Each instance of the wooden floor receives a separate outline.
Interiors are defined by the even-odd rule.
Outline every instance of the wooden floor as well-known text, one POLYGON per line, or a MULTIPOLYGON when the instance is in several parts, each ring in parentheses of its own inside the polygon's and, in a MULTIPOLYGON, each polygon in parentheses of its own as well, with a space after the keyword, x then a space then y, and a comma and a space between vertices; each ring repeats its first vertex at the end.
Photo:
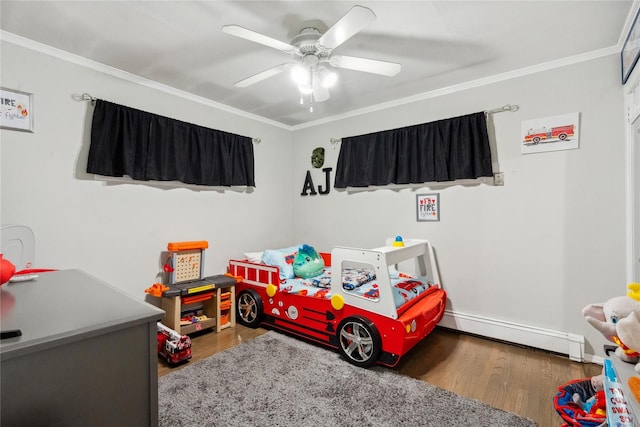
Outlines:
MULTIPOLYGON (((419 379, 469 398, 480 400, 492 406, 527 417, 537 422, 540 427, 559 427, 563 422, 553 407, 552 400, 559 386, 571 380, 590 377, 601 372, 602 366, 574 362, 565 357, 538 350, 516 346, 444 329, 437 329, 405 356, 395 370, 400 373, 419 379)), ((265 329, 251 329, 238 325, 218 333, 206 332, 192 336, 192 361, 185 365, 169 368, 163 361, 159 361, 158 372, 160 376, 265 333, 265 329)))

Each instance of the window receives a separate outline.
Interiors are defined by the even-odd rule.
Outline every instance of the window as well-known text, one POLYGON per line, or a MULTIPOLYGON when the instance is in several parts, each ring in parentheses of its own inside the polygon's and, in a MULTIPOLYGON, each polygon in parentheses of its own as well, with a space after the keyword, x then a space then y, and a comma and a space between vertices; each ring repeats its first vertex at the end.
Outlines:
POLYGON ((93 116, 90 147, 87 168, 88 173, 114 177, 128 176, 135 180, 178 181, 188 184, 212 186, 255 186, 253 148, 251 138, 215 130, 153 114, 97 99, 93 116))
POLYGON ((343 138, 336 169, 334 188, 381 186, 392 184, 412 184, 451 181, 493 176, 492 168, 491 153, 484 112, 422 124, 353 137, 343 138))

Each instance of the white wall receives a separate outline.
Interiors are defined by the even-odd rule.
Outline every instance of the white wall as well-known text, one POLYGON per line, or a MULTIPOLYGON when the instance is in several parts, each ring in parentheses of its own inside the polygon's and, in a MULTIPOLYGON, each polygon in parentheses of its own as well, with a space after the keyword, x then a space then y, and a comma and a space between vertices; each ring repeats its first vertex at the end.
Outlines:
MULTIPOLYGON (((301 193, 312 149, 322 145, 327 151, 326 167, 335 167, 339 151, 330 144, 330 138, 351 136, 472 113, 511 104, 520 105, 520 111, 494 114, 490 123, 494 130, 498 168, 505 173, 505 187, 485 185, 374 191, 357 193, 339 192, 334 189, 328 195, 298 196, 294 202, 295 240, 311 243, 326 251, 336 244, 376 248, 383 243, 384 238, 397 235, 429 239, 435 247, 443 283, 449 294, 448 308, 454 312, 587 336, 586 354, 600 354, 604 340, 582 317, 581 310, 586 304, 625 294, 625 150, 623 93, 619 78, 619 57, 614 55, 603 58, 488 85, 295 131, 294 136, 294 180, 298 182, 297 195, 301 193), (524 120, 575 112, 581 112, 580 149, 525 155, 520 154, 520 124, 524 120), (439 191, 441 199, 441 221, 436 223, 416 222, 416 194, 439 191)), ((325 184, 321 171, 312 170, 313 182, 325 184)))
MULTIPOLYGON (((337 245, 378 247, 386 237, 398 235, 430 239, 436 249, 442 281, 449 294, 449 311, 587 336, 587 353, 600 354, 604 339, 581 318, 581 307, 625 293, 625 154, 623 97, 617 55, 526 76, 295 131, 291 131, 175 96, 147 85, 135 83, 3 41, 1 86, 34 93, 35 134, 1 130, 1 223, 29 225, 35 231, 37 242, 36 267, 80 268, 140 298, 161 270, 160 255, 169 241, 209 240, 205 263, 207 275, 223 272, 228 259, 249 251, 304 241, 326 251, 337 245), (263 142, 255 146, 256 188, 252 193, 204 191, 182 188, 162 188, 141 184, 107 184, 84 173, 89 141, 91 106, 71 97, 84 92, 120 104, 230 132, 261 138, 263 142), (496 167, 505 172, 506 186, 459 186, 350 193, 331 190, 328 195, 300 196, 313 147, 324 146, 333 181, 339 148, 330 146, 330 139, 432 121, 498 107, 508 103, 520 105, 520 112, 495 114, 490 122, 497 149, 496 167), (570 112, 581 112, 581 140, 579 150, 520 155, 520 121, 570 112), (434 223, 415 222, 415 195, 433 191, 441 193, 441 222, 434 223)), ((323 172, 311 170, 315 186, 325 185, 323 172)))
POLYGON ((275 245, 287 245, 292 239, 292 185, 286 165, 292 163, 291 131, 217 109, 41 53, 5 42, 2 46, 2 87, 34 93, 35 133, 1 130, 1 224, 23 224, 32 228, 36 236, 36 268, 80 268, 142 299, 146 288, 156 281, 156 276, 161 270, 160 255, 170 241, 208 240, 209 248, 205 253, 205 273, 210 274, 225 273, 228 258, 241 256, 244 251, 275 245), (256 188, 252 193, 205 191, 182 188, 155 187, 143 184, 110 184, 96 180, 85 172, 87 158, 92 107, 86 102, 73 100, 72 95, 84 93, 123 105, 229 132, 261 138, 262 142, 254 146, 256 188))

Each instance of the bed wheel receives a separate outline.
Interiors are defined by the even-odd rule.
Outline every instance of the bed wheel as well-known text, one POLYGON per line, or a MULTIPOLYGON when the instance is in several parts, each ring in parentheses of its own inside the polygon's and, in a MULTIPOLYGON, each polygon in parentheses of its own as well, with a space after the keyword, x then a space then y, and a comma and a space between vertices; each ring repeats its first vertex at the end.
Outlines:
POLYGON ((365 368, 371 366, 376 363, 380 355, 382 346, 380 336, 374 324, 370 321, 361 317, 350 317, 345 319, 340 323, 337 334, 339 351, 347 361, 356 366, 365 368))
POLYGON ((261 323, 263 315, 263 304, 260 296, 255 290, 245 290, 238 295, 237 302, 237 319, 239 323, 245 326, 253 328, 257 328, 260 323, 261 323))

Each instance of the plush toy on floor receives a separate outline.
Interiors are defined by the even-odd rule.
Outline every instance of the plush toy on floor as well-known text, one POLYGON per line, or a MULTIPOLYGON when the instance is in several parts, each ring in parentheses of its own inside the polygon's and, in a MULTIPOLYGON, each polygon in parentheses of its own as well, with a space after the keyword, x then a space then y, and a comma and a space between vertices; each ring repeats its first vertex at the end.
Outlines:
POLYGON ((608 340, 618 345, 614 353, 623 361, 636 364, 635 370, 640 373, 640 353, 635 350, 640 348, 640 302, 628 296, 613 297, 604 303, 590 304, 583 308, 583 313, 585 320, 595 328, 608 340))
POLYGON ((560 427, 604 427, 607 425, 606 410, 606 398, 604 395, 604 375, 600 375, 590 378, 574 380, 558 387, 558 392, 554 397, 553 401, 554 407, 564 422, 560 427))
MULTIPOLYGON (((635 370, 640 373, 640 353, 635 350, 640 350, 640 284, 631 284, 628 296, 614 297, 603 303, 590 304, 583 308, 582 313, 586 320, 608 340, 616 344, 615 354, 623 361, 635 364, 635 370)), ((574 380, 559 387, 558 392, 554 398, 554 407, 565 422, 561 427, 602 427, 607 425, 606 406, 606 398, 604 388, 604 373, 590 378, 574 380)))
POLYGON ((591 377, 591 385, 595 393, 590 397, 583 401, 584 396, 579 393, 574 393, 572 397, 573 401, 587 414, 602 416, 606 416, 606 398, 604 388, 604 374, 599 374, 601 375, 591 377))
POLYGON ((576 401, 586 413, 591 414, 606 416, 606 399, 604 390, 599 390, 595 395, 590 398, 585 402, 576 401))
MULTIPOLYGON (((618 322, 617 329, 619 339, 628 348, 636 350, 640 352, 640 283, 632 283, 628 285, 627 296, 637 304, 632 307, 632 312, 626 317, 618 322)), ((635 371, 640 373, 640 363, 636 363, 635 371)), ((639 357, 640 353, 636 353, 639 357)), ((636 361, 640 362, 640 358, 636 361)))

